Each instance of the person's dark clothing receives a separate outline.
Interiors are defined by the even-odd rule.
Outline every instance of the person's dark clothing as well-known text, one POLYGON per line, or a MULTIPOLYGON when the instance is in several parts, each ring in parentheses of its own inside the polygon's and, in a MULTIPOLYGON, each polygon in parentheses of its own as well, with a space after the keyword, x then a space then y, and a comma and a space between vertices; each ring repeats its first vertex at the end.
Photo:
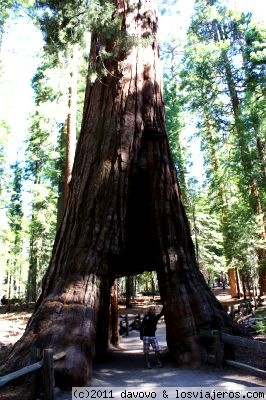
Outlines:
POLYGON ((3 296, 2 300, 1 298, 1 303, 3 306, 8 304, 8 298, 7 300, 5 296, 3 296))
POLYGON ((163 310, 158 314, 156 314, 149 312, 145 315, 142 321, 140 328, 140 337, 147 336, 153 337, 155 334, 157 327, 157 323, 163 314, 163 310))

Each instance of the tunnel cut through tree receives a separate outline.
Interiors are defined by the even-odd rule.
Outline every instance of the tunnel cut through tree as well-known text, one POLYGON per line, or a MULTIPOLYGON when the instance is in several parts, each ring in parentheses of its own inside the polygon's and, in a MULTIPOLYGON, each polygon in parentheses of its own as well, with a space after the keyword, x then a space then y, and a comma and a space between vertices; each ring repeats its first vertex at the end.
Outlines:
POLYGON ((157 31, 158 25, 155 0, 130 1, 114 0, 115 10, 113 17, 117 31, 113 35, 93 34, 92 39, 90 65, 99 76, 94 82, 87 85, 82 126, 76 152, 69 197, 64 217, 55 241, 51 262, 43 283, 42 293, 22 338, 15 345, 5 366, 5 371, 17 369, 30 362, 30 349, 52 347, 55 352, 66 351, 66 357, 56 363, 56 380, 59 385, 83 386, 91 376, 93 359, 96 352, 106 348, 108 344, 108 328, 110 289, 116 277, 139 273, 156 268, 161 296, 166 303, 165 315, 168 348, 174 360, 179 364, 196 365, 201 364, 202 354, 198 339, 199 327, 214 327, 219 329, 230 324, 221 306, 207 286, 196 262, 193 244, 190 236, 189 225, 182 205, 180 192, 168 144, 161 87, 161 79, 158 54, 157 31))

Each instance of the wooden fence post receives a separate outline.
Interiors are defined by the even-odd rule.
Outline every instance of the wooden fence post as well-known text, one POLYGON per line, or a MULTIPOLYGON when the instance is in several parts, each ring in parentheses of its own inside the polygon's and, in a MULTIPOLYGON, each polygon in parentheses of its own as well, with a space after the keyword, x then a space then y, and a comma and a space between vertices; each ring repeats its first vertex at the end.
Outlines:
POLYGON ((44 393, 44 399, 47 400, 54 400, 54 373, 53 354, 53 350, 51 349, 45 349, 43 352, 43 373, 44 393))
MULTIPOLYGON (((31 374, 31 377, 30 377, 32 385, 31 388, 31 399, 35 399, 38 398, 38 392, 42 387, 42 383, 40 375, 41 370, 44 365, 44 361, 43 359, 39 361, 8 374, 0 377, 0 388, 7 384, 7 383, 12 381, 20 377, 31 374)), ((45 368, 46 373, 45 377, 47 382, 47 377, 49 378, 49 382, 48 387, 54 386, 54 375, 52 362, 48 360, 45 364, 45 368), (47 375, 47 371, 50 373, 47 375)), ((65 357, 66 353, 65 352, 61 352, 52 356, 52 360, 56 361, 65 357)), ((40 349, 33 348, 32 353, 32 359, 36 359, 41 358, 37 355, 40 354, 40 349)), ((54 398, 50 396, 49 399, 54 398)))
POLYGON ((125 315, 125 319, 126 331, 125 336, 128 336, 129 334, 129 329, 128 318, 128 314, 125 315))
POLYGON ((220 332, 215 330, 214 332, 213 330, 214 340, 215 358, 215 362, 216 366, 221 367, 223 366, 224 358, 224 345, 220 337, 220 332))
MULTIPOLYGON (((32 374, 30 378, 31 386, 30 385, 31 398, 35 398, 34 399, 38 397, 38 393, 40 389, 40 374, 38 370, 32 374)), ((41 352, 40 348, 32 348, 31 353, 31 359, 33 362, 34 363, 40 361, 41 357, 41 352)))

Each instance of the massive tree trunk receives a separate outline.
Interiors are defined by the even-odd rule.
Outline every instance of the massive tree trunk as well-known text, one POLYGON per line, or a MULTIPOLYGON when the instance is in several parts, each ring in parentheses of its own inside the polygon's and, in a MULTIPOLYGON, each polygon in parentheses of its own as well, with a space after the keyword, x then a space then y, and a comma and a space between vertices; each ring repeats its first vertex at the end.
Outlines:
POLYGON ((101 47, 110 52, 119 45, 115 39, 103 42, 103 36, 92 38, 91 63, 99 70, 104 70, 106 74, 87 86, 82 127, 77 148, 66 211, 56 239, 51 262, 43 283, 43 290, 33 315, 22 338, 15 346, 6 364, 6 370, 15 369, 30 362, 30 347, 52 347, 55 352, 65 351, 67 356, 56 364, 56 380, 59 385, 84 385, 91 375, 93 358, 97 349, 104 349, 108 343, 108 322, 110 291, 115 277, 138 273, 156 268, 162 298, 166 303, 165 317, 167 328, 167 343, 174 360, 182 364, 200 364, 201 356, 198 335, 200 327, 214 327, 218 329, 230 324, 226 314, 207 286, 196 262, 193 244, 190 235, 188 222, 181 201, 175 168, 171 158, 166 132, 158 54, 158 45, 156 40, 157 22, 154 0, 130 1, 130 8, 124 0, 116 0, 117 13, 121 15, 121 39, 126 32, 138 38, 136 44, 128 50, 123 49, 111 60, 105 61, 101 55, 101 47))

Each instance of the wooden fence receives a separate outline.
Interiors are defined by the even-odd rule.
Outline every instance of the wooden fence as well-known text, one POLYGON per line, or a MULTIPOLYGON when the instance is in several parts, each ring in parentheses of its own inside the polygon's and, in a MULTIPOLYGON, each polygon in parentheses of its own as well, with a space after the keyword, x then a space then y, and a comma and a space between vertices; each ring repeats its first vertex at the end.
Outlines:
MULTIPOLYGON (((19 370, 1 377, 0 378, 0 388, 12 381, 20 377, 24 376, 28 374, 36 373, 37 371, 42 370, 43 382, 44 400, 54 400, 54 362, 64 357, 66 353, 62 352, 54 355, 52 349, 45 349, 43 352, 43 356, 42 360, 36 362, 19 370)), ((41 388, 36 388, 36 381, 37 380, 33 379, 32 384, 32 391, 35 391, 41 388)))

